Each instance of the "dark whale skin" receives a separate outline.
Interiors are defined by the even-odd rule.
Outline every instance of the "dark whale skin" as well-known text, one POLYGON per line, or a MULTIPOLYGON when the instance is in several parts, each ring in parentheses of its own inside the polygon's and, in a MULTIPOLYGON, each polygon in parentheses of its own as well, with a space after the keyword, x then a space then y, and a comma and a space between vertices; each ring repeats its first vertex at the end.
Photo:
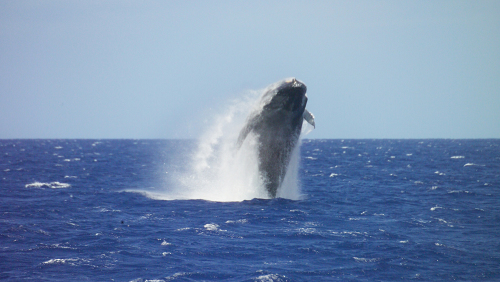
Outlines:
POLYGON ((241 131, 238 140, 238 146, 241 146, 248 133, 252 133, 257 137, 258 163, 259 170, 269 197, 275 198, 287 171, 291 156, 293 150, 297 144, 301 132, 305 108, 307 103, 306 88, 305 84, 294 78, 272 84, 263 95, 261 99, 261 108, 250 115, 245 126, 241 131))

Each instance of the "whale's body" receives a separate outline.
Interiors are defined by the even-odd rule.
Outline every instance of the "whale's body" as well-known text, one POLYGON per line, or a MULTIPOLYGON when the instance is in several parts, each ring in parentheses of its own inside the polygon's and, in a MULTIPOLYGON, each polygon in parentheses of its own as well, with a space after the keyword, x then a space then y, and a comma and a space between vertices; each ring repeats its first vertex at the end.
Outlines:
POLYGON ((257 137, 259 171, 265 187, 270 197, 275 198, 287 171, 293 149, 297 146, 304 119, 314 126, 314 118, 312 114, 305 109, 307 103, 306 88, 305 84, 295 78, 291 78, 276 83, 268 87, 262 96, 260 102, 260 107, 248 117, 247 122, 241 131, 238 140, 239 147, 243 143, 246 137, 251 133, 257 137))

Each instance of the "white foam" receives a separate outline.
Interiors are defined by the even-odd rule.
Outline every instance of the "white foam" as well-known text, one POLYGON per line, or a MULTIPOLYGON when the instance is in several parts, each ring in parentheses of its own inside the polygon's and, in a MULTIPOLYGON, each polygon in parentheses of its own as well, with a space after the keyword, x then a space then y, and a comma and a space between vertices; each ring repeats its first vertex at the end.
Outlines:
POLYGON ((367 263, 376 262, 380 260, 379 258, 362 258, 354 257, 352 258, 358 262, 360 262, 367 263))
POLYGON ((481 165, 473 163, 466 163, 464 166, 464 167, 469 166, 479 166, 483 167, 486 165, 481 165))
POLYGON ((211 231, 215 231, 224 232, 228 230, 223 230, 219 229, 219 225, 214 223, 209 223, 211 224, 205 224, 204 227, 206 230, 211 231))
POLYGON ((298 231, 298 233, 303 234, 313 234, 318 233, 316 228, 299 228, 298 231))
POLYGON ((44 262, 42 264, 46 265, 63 264, 68 264, 74 266, 79 262, 88 262, 88 260, 86 260, 78 258, 72 258, 62 259, 54 258, 56 259, 51 259, 44 262))
POLYGON ((28 184, 25 185, 25 188, 50 188, 55 189, 68 188, 72 186, 70 184, 58 182, 56 181, 57 182, 44 183, 40 182, 36 182, 28 184))
POLYGON ((246 219, 242 219, 238 220, 228 220, 224 223, 229 224, 234 224, 239 223, 243 224, 248 222, 248 220, 246 219))
POLYGON ((42 263, 45 264, 63 264, 69 261, 77 261, 77 259, 51 259, 42 263))
POLYGON ((281 281, 283 279, 281 278, 286 276, 280 276, 275 274, 268 274, 266 275, 262 275, 256 278, 256 281, 265 282, 281 281))
POLYGON ((463 156, 452 156, 451 159, 462 159, 466 157, 463 156))

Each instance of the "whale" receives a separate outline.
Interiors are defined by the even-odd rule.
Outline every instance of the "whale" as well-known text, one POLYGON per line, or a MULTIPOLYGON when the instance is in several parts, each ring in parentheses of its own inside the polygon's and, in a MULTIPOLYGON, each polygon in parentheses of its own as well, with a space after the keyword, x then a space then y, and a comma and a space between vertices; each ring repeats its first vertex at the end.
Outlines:
POLYGON ((250 134, 255 135, 258 158, 258 169, 265 188, 270 198, 276 198, 277 193, 281 186, 287 172, 293 150, 298 145, 304 119, 315 128, 315 123, 314 116, 306 108, 308 98, 306 94, 307 88, 304 83, 295 78, 288 78, 273 84, 267 87, 260 98, 258 106, 249 114, 244 125, 239 134, 237 142, 237 148, 240 148, 250 134))

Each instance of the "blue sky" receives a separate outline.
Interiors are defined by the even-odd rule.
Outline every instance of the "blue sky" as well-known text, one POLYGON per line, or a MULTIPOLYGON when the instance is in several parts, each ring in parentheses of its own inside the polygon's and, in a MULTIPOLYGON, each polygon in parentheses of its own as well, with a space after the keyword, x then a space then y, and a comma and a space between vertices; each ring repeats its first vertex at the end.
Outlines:
POLYGON ((297 77, 308 86, 308 109, 315 114, 317 127, 307 138, 500 138, 500 1, 0 1, 0 138, 196 138, 207 128, 206 119, 249 89, 259 89, 286 77, 297 77))

